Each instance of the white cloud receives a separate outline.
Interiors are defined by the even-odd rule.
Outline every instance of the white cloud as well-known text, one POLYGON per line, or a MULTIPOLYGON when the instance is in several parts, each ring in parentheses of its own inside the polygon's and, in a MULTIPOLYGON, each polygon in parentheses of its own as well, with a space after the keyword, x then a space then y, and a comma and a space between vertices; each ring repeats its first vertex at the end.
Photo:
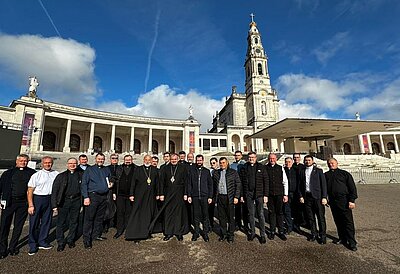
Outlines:
POLYGON ((194 108, 194 112, 193 116, 202 124, 202 130, 204 131, 211 127, 212 117, 216 110, 220 110, 223 106, 225 101, 223 97, 221 100, 216 100, 202 94, 195 90, 190 90, 186 93, 180 93, 166 85, 161 85, 146 93, 140 95, 137 104, 134 106, 130 107, 119 101, 115 101, 99 105, 97 108, 109 111, 134 115, 169 118, 174 119, 187 119, 189 115, 188 109, 191 104, 194 108))
POLYGON ((88 45, 83 44, 72 39, 64 39, 57 37, 46 38, 39 35, 10 35, 0 33, 0 74, 3 81, 11 81, 21 88, 28 89, 28 76, 37 76, 41 84, 38 89, 42 97, 51 100, 63 103, 84 105, 89 106, 94 104, 95 98, 100 92, 97 88, 97 84, 94 72, 95 50, 88 45))
POLYGON ((325 114, 320 114, 312 105, 299 103, 291 104, 287 103, 284 99, 280 101, 279 115, 279 119, 282 120, 286 118, 327 118, 325 114))
POLYGON ((349 41, 349 32, 339 32, 334 35, 331 39, 325 41, 318 47, 311 52, 317 57, 317 58, 319 62, 325 65, 328 61, 330 59, 335 56, 336 53, 341 49, 348 45, 349 41))

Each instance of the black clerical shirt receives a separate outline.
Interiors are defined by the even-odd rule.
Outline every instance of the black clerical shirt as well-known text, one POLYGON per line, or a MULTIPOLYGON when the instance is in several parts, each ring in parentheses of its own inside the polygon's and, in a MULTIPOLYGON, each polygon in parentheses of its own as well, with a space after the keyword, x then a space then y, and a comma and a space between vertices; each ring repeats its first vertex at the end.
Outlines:
POLYGON ((68 182, 67 187, 65 193, 66 197, 80 196, 80 180, 78 172, 69 172, 68 175, 68 182))
POLYGON ((30 178, 32 174, 25 168, 15 168, 14 175, 13 173, 12 180, 12 197, 15 198, 23 198, 27 196, 27 185, 30 178))

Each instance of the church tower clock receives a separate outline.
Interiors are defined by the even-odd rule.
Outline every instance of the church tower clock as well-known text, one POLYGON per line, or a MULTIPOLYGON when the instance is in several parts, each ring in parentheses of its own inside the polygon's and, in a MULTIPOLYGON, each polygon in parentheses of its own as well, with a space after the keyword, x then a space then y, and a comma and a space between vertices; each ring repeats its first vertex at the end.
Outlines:
POLYGON ((268 59, 263 47, 260 34, 254 19, 254 15, 251 13, 251 21, 247 39, 248 44, 245 65, 245 79, 247 122, 248 126, 253 126, 255 132, 256 132, 276 122, 279 118, 279 102, 276 91, 271 86, 270 81, 270 77, 268 69, 268 59))

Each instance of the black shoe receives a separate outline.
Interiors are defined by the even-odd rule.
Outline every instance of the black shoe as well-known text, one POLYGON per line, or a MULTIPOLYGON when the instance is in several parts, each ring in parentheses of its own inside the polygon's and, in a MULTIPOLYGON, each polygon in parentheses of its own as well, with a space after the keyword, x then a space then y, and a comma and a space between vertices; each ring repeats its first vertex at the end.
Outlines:
POLYGON ((68 242, 68 247, 71 248, 75 248, 76 245, 75 242, 70 242, 69 244, 68 242))
POLYGON ((114 239, 118 239, 123 233, 117 232, 113 237, 114 239))
POLYGON ((275 234, 276 233, 271 232, 273 233, 268 234, 268 239, 270 240, 274 240, 275 234))
POLYGON ((19 249, 14 249, 16 250, 9 250, 9 255, 14 256, 18 255, 19 253, 19 249))
POLYGON ((203 236, 203 240, 206 242, 209 242, 209 238, 208 234, 204 234, 203 236))
POLYGON ((134 242, 133 240, 134 244, 139 244, 140 242, 140 240, 134 240, 134 242))
POLYGON ((331 242, 334 244, 339 245, 343 244, 343 241, 340 239, 335 239, 331 242))
POLYGON ((358 250, 356 246, 350 246, 349 248, 350 250, 355 252, 356 251, 358 250))
POLYGON ((183 241, 183 236, 181 235, 176 235, 177 240, 179 241, 183 241))
POLYGON ((287 238, 284 233, 278 233, 278 237, 283 241, 286 241, 287 239, 287 238))
POLYGON ((227 240, 228 243, 233 243, 234 242, 234 238, 232 237, 228 237, 227 240))
POLYGON ((222 242, 225 241, 226 237, 224 236, 220 236, 218 240, 218 241, 222 242))
POLYGON ((251 234, 247 236, 247 240, 249 241, 253 241, 255 237, 255 234, 251 234))
POLYGON ((33 249, 29 250, 28 255, 31 256, 36 255, 36 254, 38 251, 37 247, 36 249, 33 249))
POLYGON ((1 253, 0 255, 0 259, 2 259, 6 258, 8 254, 6 253, 1 253))
POLYGON ((166 235, 163 239, 163 241, 168 241, 174 236, 170 235, 166 235))
POLYGON ((197 241, 198 237, 199 239, 199 234, 193 234, 191 240, 192 241, 197 241))
POLYGON ((100 237, 97 237, 93 240, 99 241, 103 241, 108 239, 106 237, 98 236, 100 237))
POLYGON ((260 240, 260 244, 266 244, 266 240, 265 236, 261 236, 260 240))
POLYGON ((317 237, 315 235, 311 235, 307 240, 311 242, 313 242, 317 240, 317 237))
POLYGON ((319 241, 319 244, 323 245, 326 244, 326 237, 321 237, 319 241))
POLYGON ((60 252, 64 251, 65 247, 65 245, 63 244, 59 245, 58 244, 57 251, 60 252))
POLYGON ((84 248, 87 249, 91 249, 92 248, 92 244, 89 242, 84 242, 84 248))

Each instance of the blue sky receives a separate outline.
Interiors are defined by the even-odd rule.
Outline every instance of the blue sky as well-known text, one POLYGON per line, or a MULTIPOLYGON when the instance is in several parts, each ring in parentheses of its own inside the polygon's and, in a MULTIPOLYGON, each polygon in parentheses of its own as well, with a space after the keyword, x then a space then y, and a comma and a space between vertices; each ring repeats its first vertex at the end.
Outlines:
POLYGON ((0 105, 6 105, 27 92, 29 74, 38 76, 40 84, 38 93, 41 98, 66 104, 133 114, 173 118, 187 118, 189 104, 194 105, 194 115, 203 125, 203 129, 210 127, 212 116, 223 104, 224 97, 230 95, 231 85, 237 85, 239 91, 244 92, 244 63, 247 44, 246 40, 250 19, 249 14, 253 12, 269 59, 269 68, 272 84, 281 100, 280 118, 291 117, 312 117, 353 118, 356 111, 360 112, 362 118, 398 120, 400 112, 400 36, 398 30, 400 23, 400 2, 395 0, 366 0, 322 1, 314 0, 226 1, 202 0, 194 1, 165 0, 161 1, 143 0, 99 1, 1 0, 0 5, 0 105))

